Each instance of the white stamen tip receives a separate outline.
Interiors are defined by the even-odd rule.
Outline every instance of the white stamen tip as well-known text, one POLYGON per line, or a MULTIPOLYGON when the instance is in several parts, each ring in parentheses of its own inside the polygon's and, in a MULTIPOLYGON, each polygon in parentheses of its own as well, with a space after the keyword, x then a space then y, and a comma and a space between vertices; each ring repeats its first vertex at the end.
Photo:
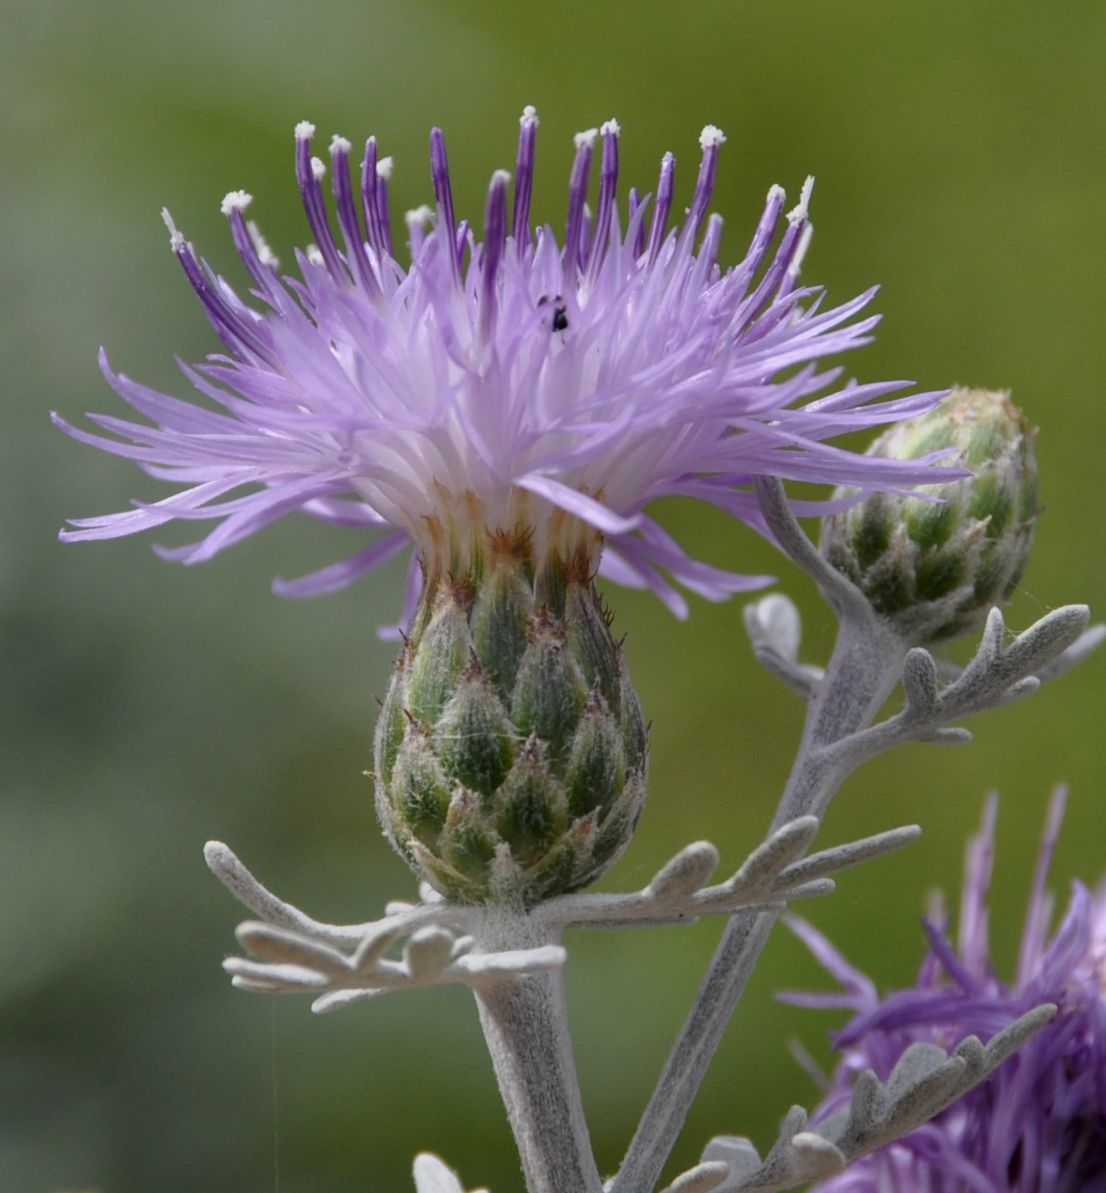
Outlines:
POLYGON ((596 128, 591 128, 574 134, 574 143, 576 150, 585 147, 593 147, 600 131, 596 128))
POLYGON ((279 260, 272 251, 270 247, 254 221, 248 221, 246 225, 250 238, 261 264, 275 269, 279 267, 279 260))
POLYGON ((390 156, 379 159, 376 168, 377 177, 386 182, 390 180, 394 171, 394 158, 390 156))
POLYGON ((435 210, 428 205, 424 204, 419 207, 408 211, 405 213, 405 221, 409 227, 414 226, 420 226, 426 228, 431 226, 435 217, 435 210))
POLYGON ((320 180, 326 175, 326 165, 319 157, 312 157, 311 162, 311 168, 313 176, 316 180, 320 180))
POLYGON ((166 227, 170 235, 170 245, 174 252, 179 250, 185 245, 185 238, 181 232, 177 228, 168 208, 161 209, 161 216, 166 227))
POLYGON ((617 119, 612 118, 601 125, 600 132, 603 136, 611 135, 618 137, 621 131, 620 125, 617 119))
POLYGON ((725 134, 719 127, 709 124, 702 129, 699 140, 701 148, 704 150, 722 145, 727 139, 725 134))
POLYGON ((801 191, 799 203, 788 215, 788 220, 793 223, 806 219, 808 214, 809 203, 814 183, 814 176, 807 176, 801 191))
POLYGON ((221 203, 221 212, 224 216, 228 216, 234 211, 245 211, 252 201, 253 196, 243 190, 237 190, 226 193, 221 203))
POLYGON ((788 277, 795 278, 799 275, 804 258, 809 248, 813 233, 813 225, 808 223, 801 232, 799 243, 787 270, 788 277))
POLYGON ((296 124, 294 132, 296 140, 310 140, 314 135, 317 127, 312 123, 308 121, 302 121, 296 124))
POLYGON ((352 143, 346 138, 338 134, 332 136, 329 148, 331 154, 340 153, 348 154, 352 148, 352 143))
POLYGON ((313 243, 307 245, 305 251, 306 259, 312 264, 318 266, 324 266, 325 262, 321 250, 313 243))
POLYGON ((526 105, 523 110, 520 120, 520 125, 538 125, 539 121, 535 105, 526 105))
POLYGON ((786 193, 783 187, 777 184, 773 184, 769 189, 766 199, 767 204, 779 203, 781 206, 786 199, 786 193))
POLYGON ((498 187, 505 187, 510 184, 512 177, 511 173, 504 169, 497 169, 492 173, 490 189, 498 187))

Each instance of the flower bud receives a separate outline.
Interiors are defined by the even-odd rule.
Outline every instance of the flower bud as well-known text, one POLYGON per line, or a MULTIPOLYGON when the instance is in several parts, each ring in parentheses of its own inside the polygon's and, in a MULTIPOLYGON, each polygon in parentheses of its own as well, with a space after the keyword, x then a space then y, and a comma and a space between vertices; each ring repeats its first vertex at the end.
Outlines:
POLYGON ((490 536, 487 550, 474 557, 463 580, 440 571, 429 578, 381 711, 375 739, 376 805, 386 836, 414 870, 447 897, 466 903, 504 902, 525 906, 588 885, 622 853, 639 818, 646 789, 646 731, 640 706, 593 582, 588 553, 567 562, 556 556, 537 572, 522 539, 490 536))
MULTIPOLYGON (((971 477, 947 484, 918 487, 916 496, 878 492, 824 522, 821 548, 826 558, 860 588, 877 612, 894 621, 915 641, 935 641, 978 630, 991 606, 1004 604, 1012 595, 1028 562, 1037 510, 1037 467, 1033 447, 1034 432, 1006 392, 958 388, 939 406, 923 416, 894 425, 871 445, 868 455, 911 460, 942 449, 957 449, 941 464, 971 470, 971 477)), ((837 490, 838 497, 856 490, 837 490)))

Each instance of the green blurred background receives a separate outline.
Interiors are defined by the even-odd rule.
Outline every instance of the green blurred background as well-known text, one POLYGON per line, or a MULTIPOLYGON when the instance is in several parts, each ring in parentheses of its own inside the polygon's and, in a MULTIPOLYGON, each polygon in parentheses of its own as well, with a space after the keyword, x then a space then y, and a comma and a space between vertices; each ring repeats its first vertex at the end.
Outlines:
MULTIPOLYGON (((149 539, 64 548, 54 538, 64 516, 105 512, 159 491, 128 464, 75 445, 50 428, 46 412, 123 411, 96 372, 98 344, 132 377, 183 394, 171 357, 198 360, 216 344, 168 250, 158 211, 164 202, 208 257, 238 278, 218 200, 244 186, 278 254, 307 239, 292 177, 292 124, 305 117, 355 140, 373 130, 396 159, 395 210, 426 201, 426 130, 445 126, 460 210, 478 212, 490 170, 511 163, 520 107, 534 102, 542 116, 536 214, 560 224, 573 131, 615 115, 623 122, 623 176, 650 190, 662 150, 678 152, 687 189, 705 121, 727 130, 715 207, 727 217, 732 261, 769 185, 816 174, 814 246, 805 271, 841 300, 880 280, 881 339, 848 363, 862 377, 1009 387, 1037 425, 1044 501, 1036 555, 1010 616, 1018 627, 1069 599, 1106 605, 1103 382, 1106 6, 1091 0, 881 0, 816 3, 452 4, 430 0, 198 0, 175 6, 123 0, 7 2, 0 65, 5 111, 2 358, 5 384, 0 565, 6 774, 0 831, 0 1190, 120 1193, 406 1190, 414 1152, 438 1150, 473 1184, 507 1193, 521 1182, 469 997, 459 988, 418 992, 315 1020, 301 1001, 272 1002, 232 992, 219 967, 239 913, 201 864, 205 839, 224 838, 278 891, 324 918, 366 918, 413 885, 375 827, 368 781, 371 724, 392 651, 372 631, 397 608, 400 571, 315 603, 285 603, 268 594, 271 574, 298 574, 352 549, 348 536, 293 521, 194 571, 153 558, 149 539)), ((1073 784, 1053 885, 1104 870, 1102 658, 1032 700, 975 724, 976 743, 959 751, 917 747, 871 765, 851 781, 830 816, 827 841, 919 819, 927 834, 911 851, 853 874, 808 914, 884 984, 908 983, 922 946, 917 917, 929 887, 957 885, 962 846, 991 784, 1003 790, 994 926, 998 956, 1009 965, 1047 789, 1058 778, 1073 784)), ((677 625, 649 596, 609 593, 654 730, 651 800, 633 849, 604 882, 609 889, 639 885, 677 845, 707 835, 735 862, 767 823, 801 723, 798 702, 753 666, 740 627, 740 606, 694 602, 691 620, 677 625)), ((717 924, 572 941, 568 981, 583 1084, 601 1168, 615 1167, 716 939, 717 924)), ((772 943, 687 1128, 676 1159, 687 1165, 712 1132, 752 1133, 763 1145, 786 1105, 817 1096, 786 1047, 797 1036, 823 1058, 829 1018, 774 1004, 777 987, 824 982, 783 931, 772 943)), ((746 531, 677 504, 664 514, 693 552, 751 571, 774 570, 807 614, 807 654, 824 659, 833 630, 806 583, 746 531)))

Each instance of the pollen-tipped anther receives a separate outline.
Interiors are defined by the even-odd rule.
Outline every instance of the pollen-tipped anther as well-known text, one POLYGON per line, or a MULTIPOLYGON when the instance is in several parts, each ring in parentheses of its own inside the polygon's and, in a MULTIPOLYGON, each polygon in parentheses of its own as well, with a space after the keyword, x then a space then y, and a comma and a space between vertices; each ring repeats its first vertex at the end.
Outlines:
POLYGON ((527 105, 521 115, 515 174, 515 193, 512 220, 512 231, 520 257, 530 243, 529 221, 535 153, 536 134, 539 124, 536 109, 533 105, 527 105))
POLYGON ((253 201, 253 196, 243 190, 234 190, 226 194, 221 203, 220 210, 223 215, 229 215, 234 211, 242 212, 246 210, 253 201))
POLYGON ((601 126, 602 146, 598 202, 588 264, 588 279, 593 283, 606 256, 609 242, 612 217, 614 211, 619 171, 619 146, 620 126, 616 120, 610 119, 601 126))
POLYGON ((442 130, 436 127, 430 133, 430 151, 431 177, 438 213, 438 222, 445 235, 444 249, 451 264, 451 270, 455 282, 460 282, 460 255, 456 248, 457 232, 446 147, 442 130))
POLYGON ((161 209, 161 217, 169 233, 171 249, 175 252, 179 252, 185 244, 185 237, 178 229, 167 207, 161 209))
POLYGON ((798 223, 808 219, 809 205, 815 180, 814 176, 807 176, 801 189, 799 202, 788 214, 787 218, 790 223, 798 223))
POLYGON ((485 339, 490 336, 494 321, 496 305, 496 289, 500 263, 505 245, 506 229, 507 189, 511 179, 510 172, 503 170, 498 170, 493 173, 486 202, 484 252, 482 264, 481 327, 485 339))

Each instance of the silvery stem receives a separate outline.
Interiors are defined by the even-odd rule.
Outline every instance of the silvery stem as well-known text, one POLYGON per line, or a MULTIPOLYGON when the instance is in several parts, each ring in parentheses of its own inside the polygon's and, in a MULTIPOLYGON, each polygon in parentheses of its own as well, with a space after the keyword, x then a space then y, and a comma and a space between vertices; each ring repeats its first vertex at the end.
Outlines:
POLYGON ((887 622, 869 610, 849 612, 842 617, 835 646, 826 674, 809 704, 800 748, 772 823, 772 829, 805 814, 823 817, 832 797, 854 766, 848 762, 831 763, 822 758, 822 747, 838 742, 870 724, 898 683, 909 644, 887 622))
MULTIPOLYGON (((602 1193, 602 1182, 595 1162, 586 1125, 568 1029, 562 970, 558 969, 476 990, 480 1021, 519 1152, 528 1193, 602 1193)), ((548 928, 538 929, 522 914, 489 912, 489 920, 476 935, 479 950, 532 948, 558 943, 548 928)))
MULTIPOLYGON (((694 1003, 609 1193, 650 1193, 656 1185, 751 972, 777 918, 778 912, 739 912, 729 920, 694 1003)), ((821 816, 851 767, 823 756, 822 748, 869 724, 899 680, 907 647, 898 636, 872 613, 854 608, 842 611, 839 635, 826 674, 809 706, 801 746, 773 822, 773 829, 803 814, 821 816)))

